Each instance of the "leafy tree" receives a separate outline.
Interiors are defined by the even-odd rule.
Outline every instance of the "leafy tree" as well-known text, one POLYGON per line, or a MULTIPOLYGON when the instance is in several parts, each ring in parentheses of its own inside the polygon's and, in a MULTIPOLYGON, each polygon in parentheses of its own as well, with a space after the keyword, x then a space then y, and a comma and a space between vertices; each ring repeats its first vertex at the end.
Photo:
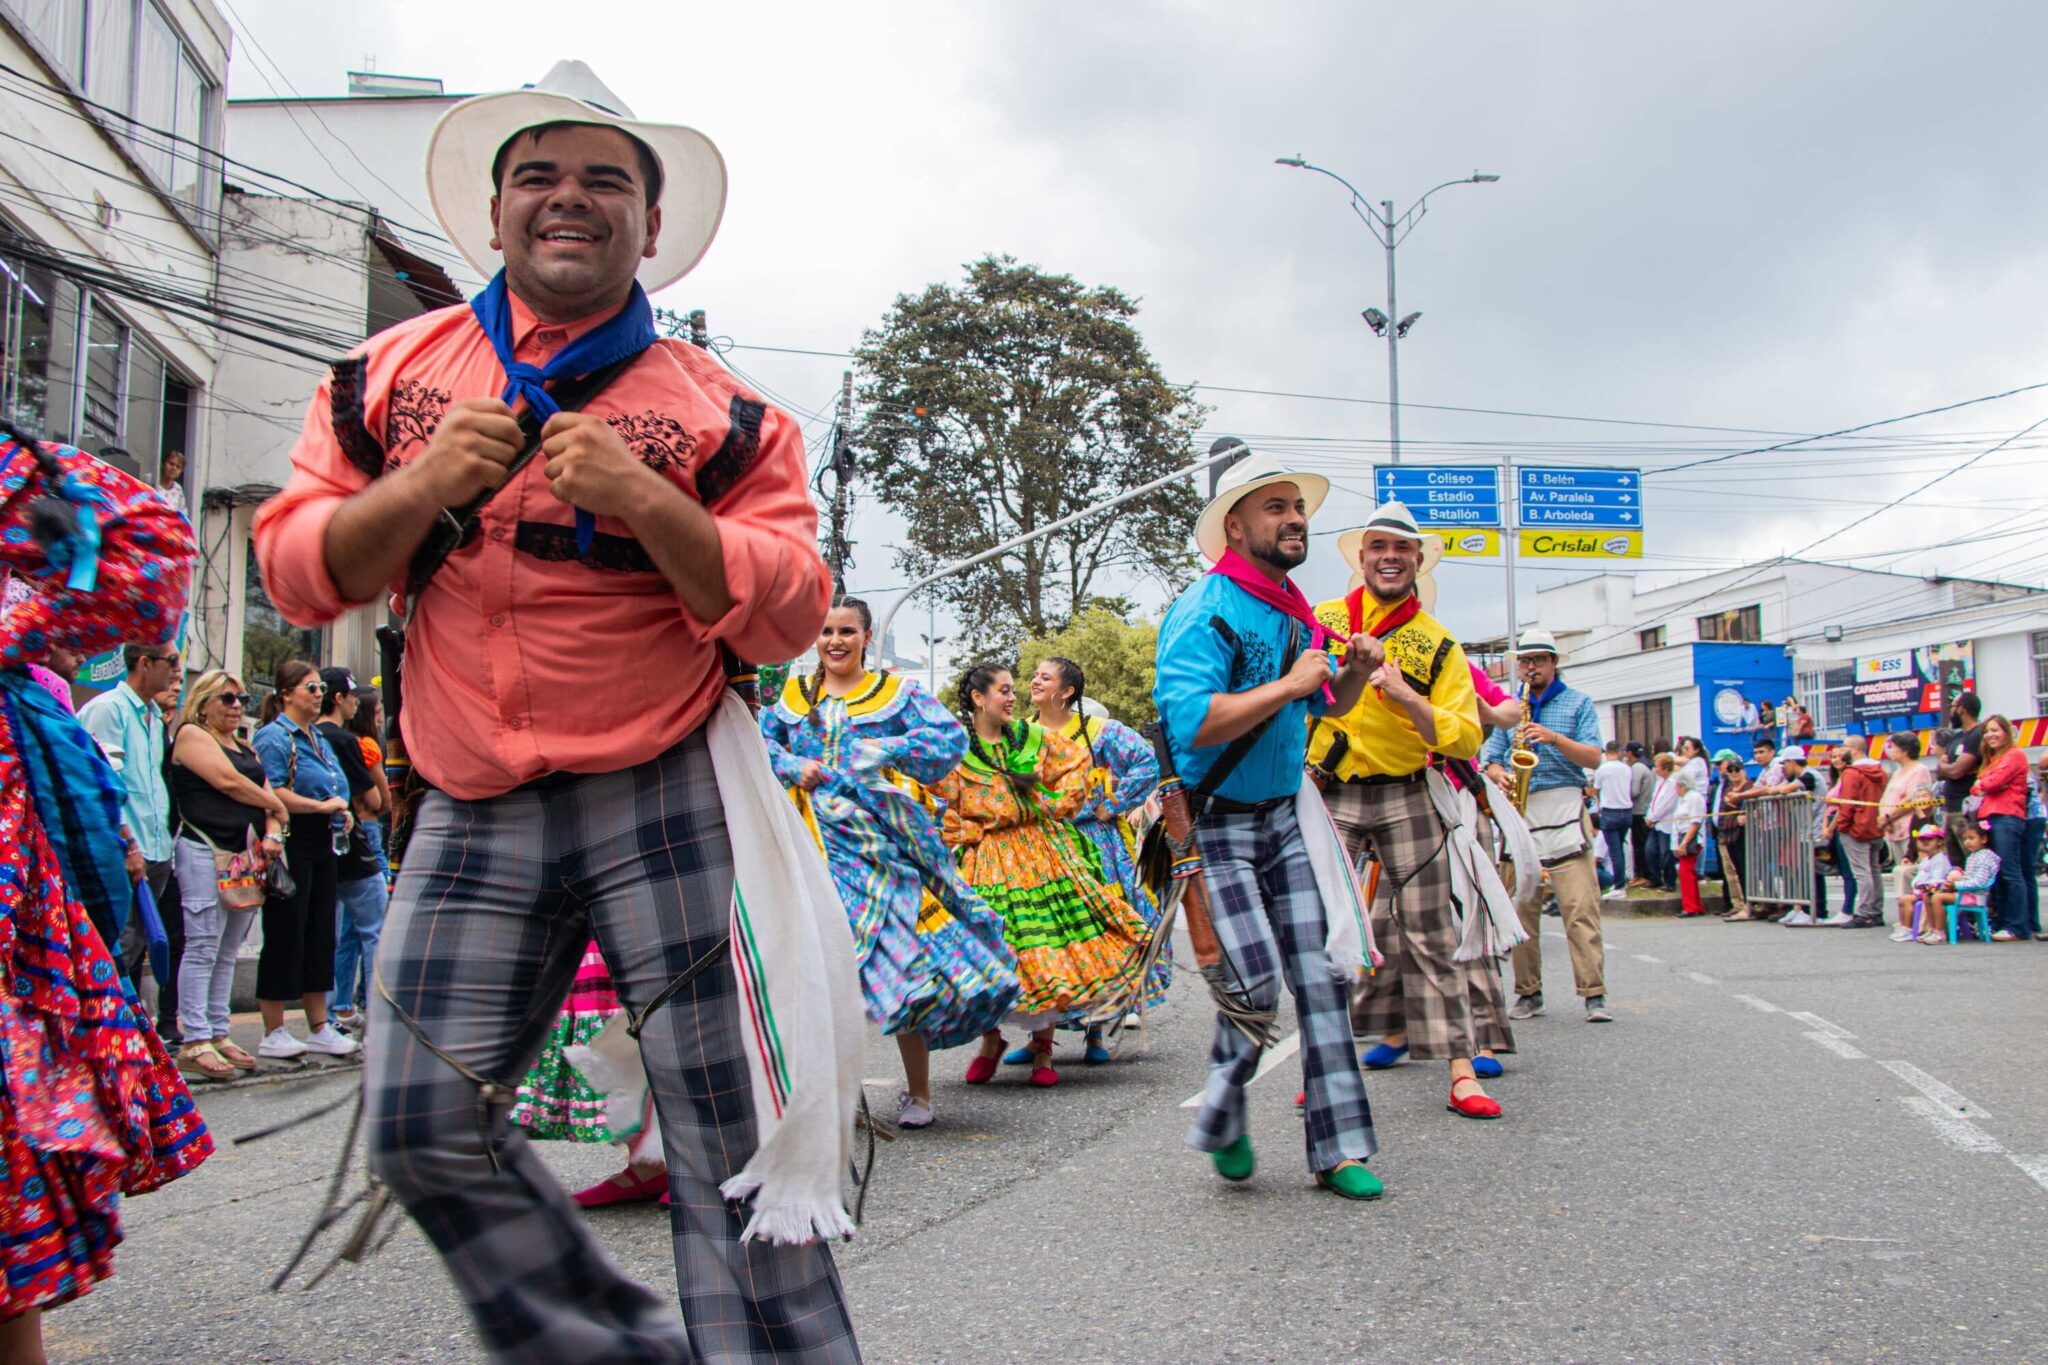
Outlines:
MULTIPOLYGON (((1164 475, 1187 462, 1194 432, 1206 410, 1163 377, 1133 324, 1137 302, 1110 286, 1089 286, 1001 255, 970 263, 962 285, 939 284, 899 297, 879 328, 865 333, 857 354, 868 417, 858 443, 861 472, 908 523, 908 548, 897 551, 898 565, 914 576, 977 553, 1164 475)), ((931 588, 963 624, 967 645, 977 653, 1011 653, 1023 640, 1055 632, 1093 604, 1128 612, 1131 604, 1118 590, 1146 576, 1167 584, 1184 580, 1194 567, 1186 546, 1201 502, 1193 478, 1031 543, 931 588)))
POLYGON ((1152 697, 1158 629, 1155 624, 1132 624, 1106 608, 1094 607, 1083 612, 1064 630, 1024 643, 1018 665, 1019 688, 1046 656, 1070 658, 1081 666, 1087 679, 1087 695, 1102 703, 1114 717, 1136 728, 1156 718, 1152 697))

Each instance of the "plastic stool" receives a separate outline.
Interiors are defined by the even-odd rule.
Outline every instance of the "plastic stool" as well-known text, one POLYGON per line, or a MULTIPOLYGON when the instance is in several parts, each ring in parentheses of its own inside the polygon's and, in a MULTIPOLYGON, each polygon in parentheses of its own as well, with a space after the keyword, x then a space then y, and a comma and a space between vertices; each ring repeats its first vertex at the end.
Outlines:
POLYGON ((1965 906, 1958 901, 1950 906, 1948 920, 1948 941, 1953 946, 1958 940, 1959 920, 1968 915, 1974 920, 1980 942, 1990 943, 1990 930, 1988 920, 1988 906, 1965 906))

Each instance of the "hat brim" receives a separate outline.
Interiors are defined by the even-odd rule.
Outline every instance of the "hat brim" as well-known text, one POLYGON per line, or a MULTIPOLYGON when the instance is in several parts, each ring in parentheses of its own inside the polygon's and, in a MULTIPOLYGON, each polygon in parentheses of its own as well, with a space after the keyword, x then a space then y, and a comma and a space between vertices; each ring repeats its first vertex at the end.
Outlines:
POLYGON ((615 117, 571 97, 535 90, 521 90, 477 96, 455 105, 435 124, 426 153, 427 191, 436 216, 456 251, 486 280, 502 266, 502 254, 493 246, 489 202, 496 191, 491 178, 492 163, 500 147, 523 129, 563 121, 620 129, 648 145, 662 166, 663 187, 657 203, 663 217, 654 254, 641 261, 635 276, 649 294, 677 281, 697 265, 715 237, 725 205, 727 182, 723 157, 709 138, 691 128, 615 117))
POLYGON ((1319 474, 1277 471, 1233 488, 1221 491, 1204 509, 1197 521, 1194 536, 1198 549, 1212 563, 1220 558, 1227 546, 1224 530, 1224 518, 1244 498, 1263 488, 1281 483, 1294 483, 1300 491, 1308 515, 1312 518, 1327 497, 1330 482, 1319 474))

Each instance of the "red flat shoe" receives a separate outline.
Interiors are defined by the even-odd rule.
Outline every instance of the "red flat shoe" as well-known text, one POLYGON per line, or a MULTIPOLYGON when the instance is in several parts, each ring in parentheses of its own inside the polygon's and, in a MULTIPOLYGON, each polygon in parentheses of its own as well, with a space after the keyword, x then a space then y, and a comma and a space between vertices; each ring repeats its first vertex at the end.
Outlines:
POLYGON ((1052 1049, 1049 1045, 1042 1049, 1034 1049, 1036 1061, 1029 1078, 1032 1085, 1043 1088, 1048 1088, 1058 1085, 1060 1078, 1051 1061, 1052 1049))
POLYGON ((1502 1108, 1498 1102, 1480 1092, 1461 1098, 1456 1096, 1454 1081, 1446 1109, 1465 1117, 1484 1120, 1498 1119, 1502 1114, 1502 1108))
POLYGON ((999 1065, 999 1059, 978 1055, 969 1061, 965 1076, 965 1084, 977 1085, 986 1083, 994 1077, 999 1065))
POLYGON ((668 1203, 669 1183, 665 1169, 645 1178, 634 1175, 630 1168, 571 1195, 574 1202, 582 1208, 597 1208, 630 1203, 657 1202, 668 1203))

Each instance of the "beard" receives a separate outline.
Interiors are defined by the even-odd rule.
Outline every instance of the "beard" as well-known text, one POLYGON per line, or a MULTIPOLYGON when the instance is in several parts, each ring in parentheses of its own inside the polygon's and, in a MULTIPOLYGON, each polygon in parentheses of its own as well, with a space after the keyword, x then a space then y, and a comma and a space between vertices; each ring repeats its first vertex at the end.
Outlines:
MULTIPOLYGON (((1307 556, 1305 528, 1299 528, 1297 533, 1305 533, 1301 550, 1284 549, 1279 545, 1281 532, 1277 530, 1272 537, 1263 541, 1247 541, 1247 556, 1288 572, 1304 563, 1307 556)), ((1293 532, 1296 528, 1281 528, 1293 532)))
POLYGON ((1398 603, 1413 593, 1418 574, 1409 573, 1397 590, 1388 595, 1374 575, 1369 573, 1364 575, 1367 592, 1378 602, 1385 605, 1398 603))

